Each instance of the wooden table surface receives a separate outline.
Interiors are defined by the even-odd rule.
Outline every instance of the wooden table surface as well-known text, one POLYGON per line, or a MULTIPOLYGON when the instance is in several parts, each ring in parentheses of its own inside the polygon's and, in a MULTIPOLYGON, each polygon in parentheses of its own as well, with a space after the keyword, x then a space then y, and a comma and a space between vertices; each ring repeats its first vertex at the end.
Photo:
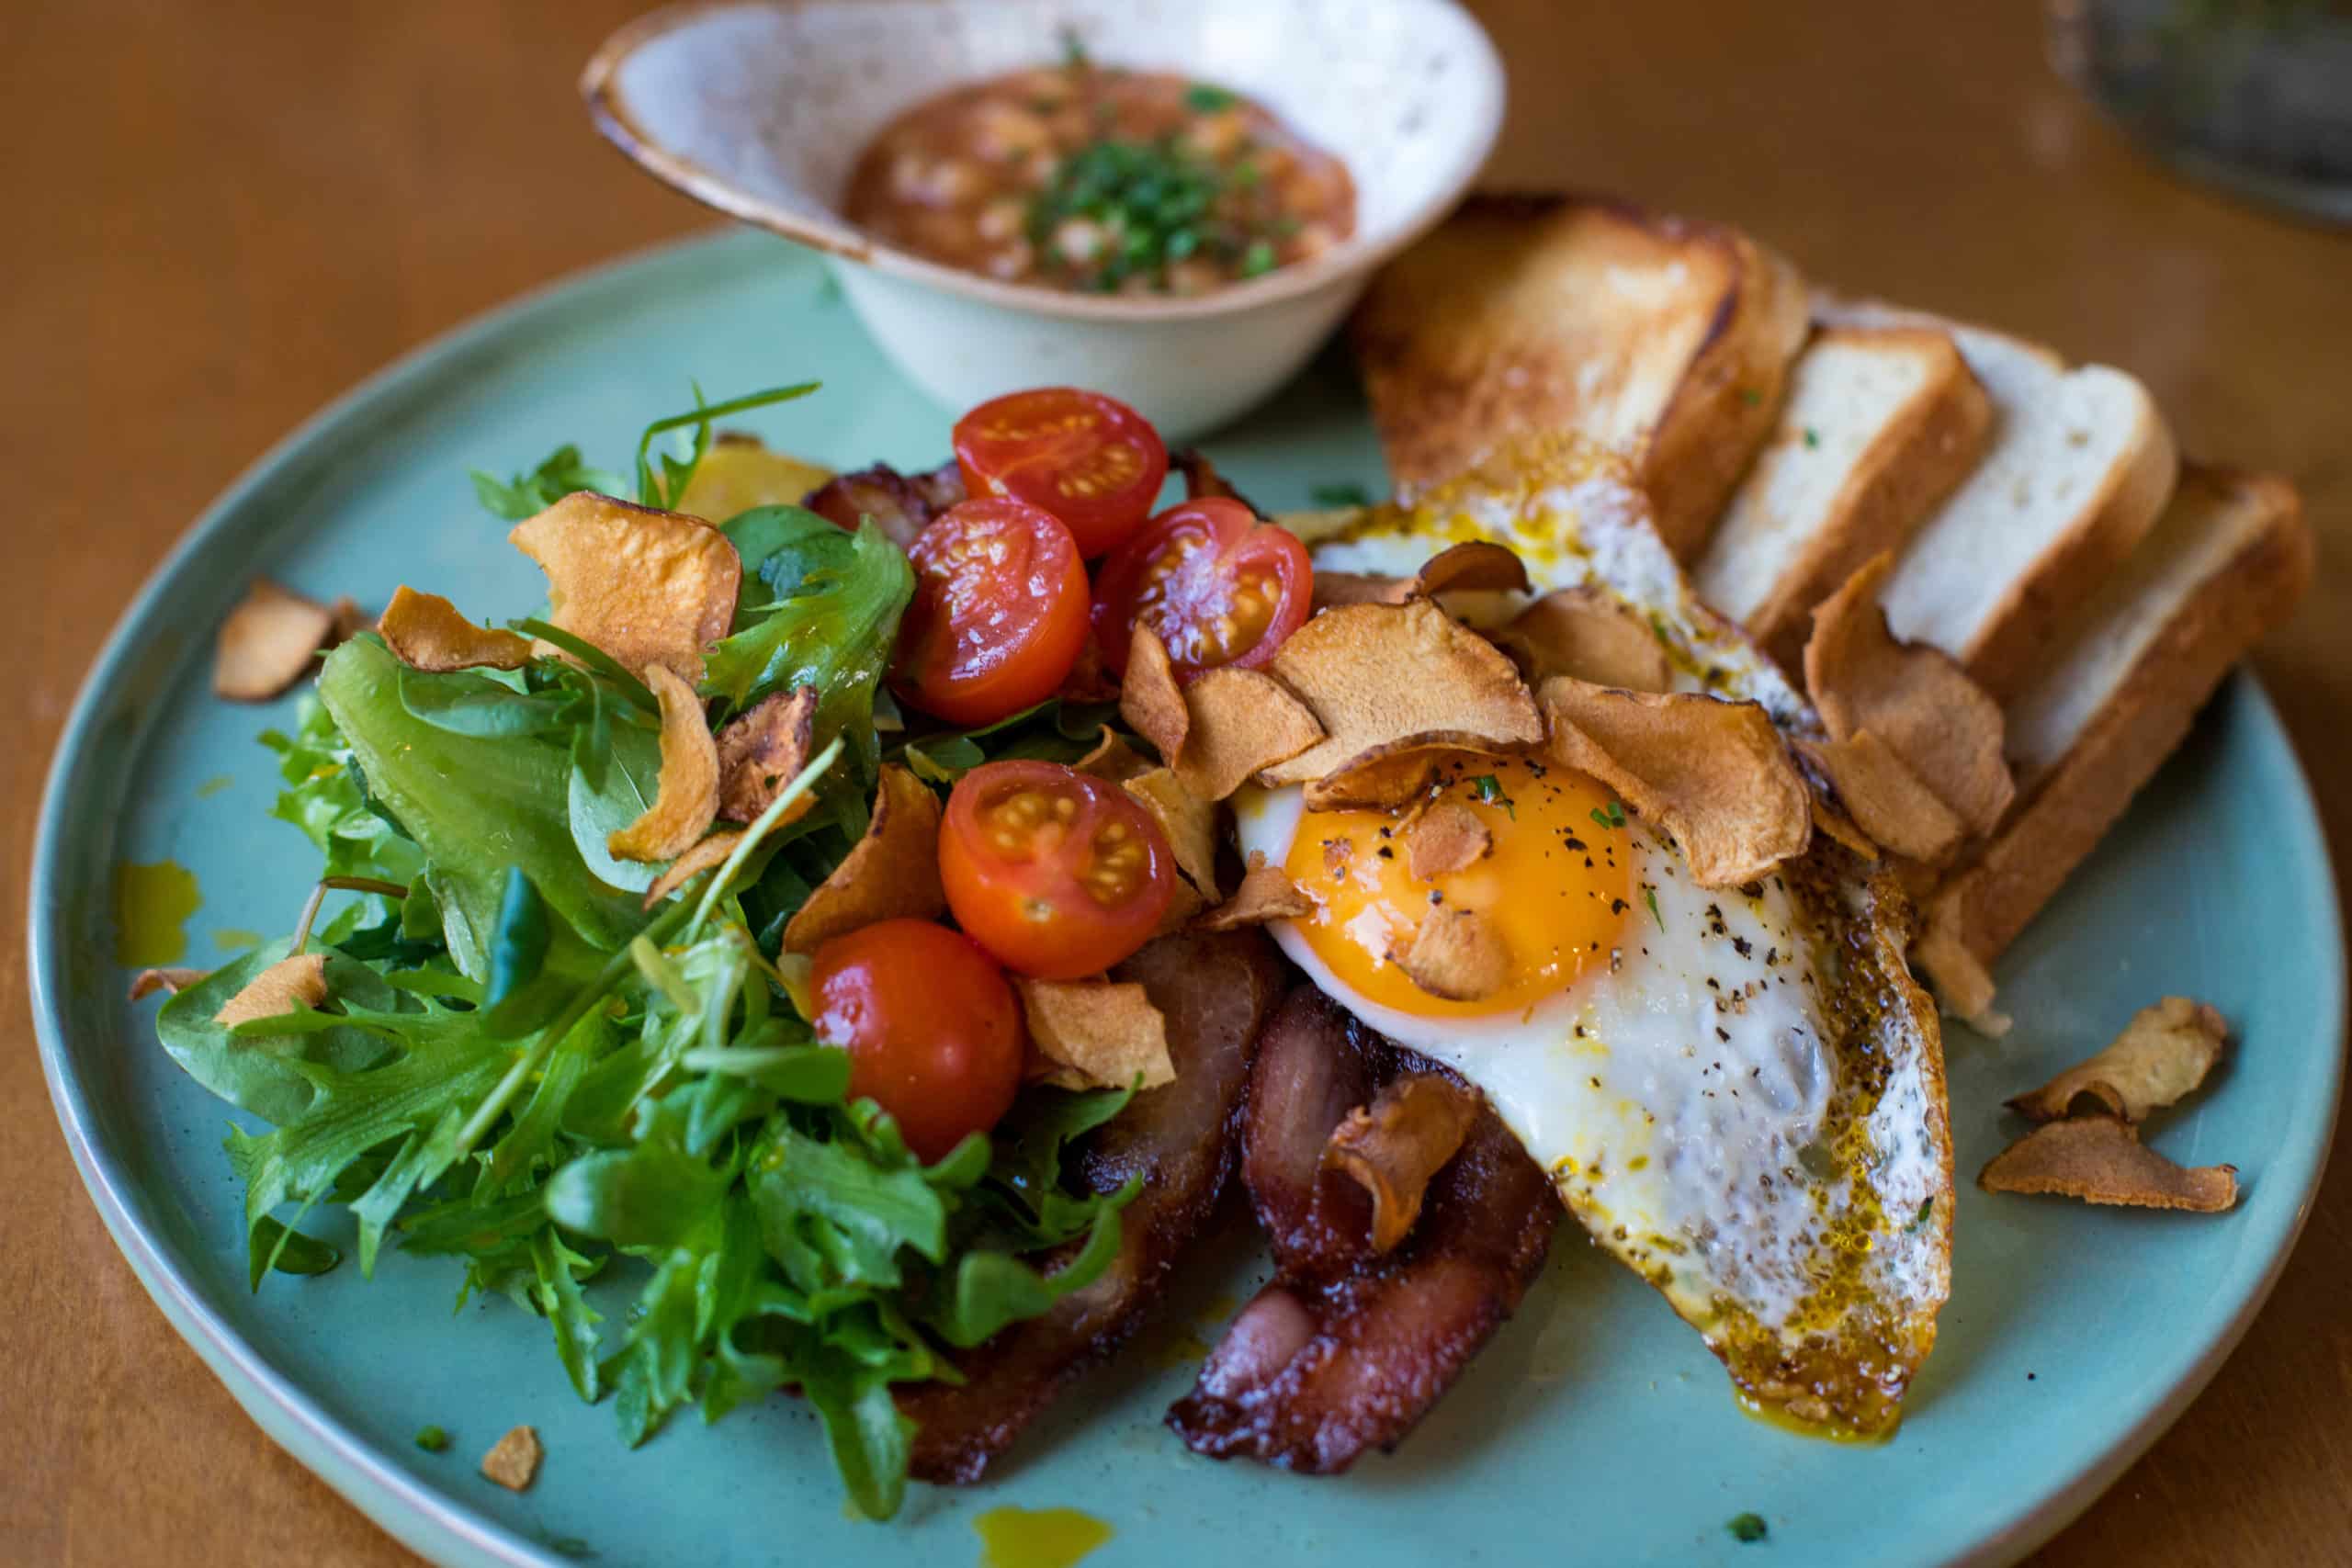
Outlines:
MULTIPOLYGON (((573 98, 573 73, 630 0, 412 0, 353 6, 85 0, 13 8, 0 88, 16 118, 0 172, 12 232, 0 275, 0 468, 9 476, 0 578, 33 648, 15 677, 17 744, 0 753, 8 886, 24 886, 40 786, 63 714, 102 637, 141 577, 212 494, 297 421, 362 376, 470 315, 576 267, 703 226, 707 215, 640 175, 591 135, 573 98)), ((1653 205, 1736 220, 1787 249, 1814 277, 1998 324, 2143 376, 2191 452, 2281 470, 2299 480, 2324 540, 2318 589, 2259 662, 2312 773, 2333 839, 2352 833, 2352 237, 2293 226, 2176 182, 2142 163, 2048 71, 2033 6, 1769 6, 1661 0, 1624 7, 1553 0, 1488 0, 1479 6, 1510 62, 1515 105, 1493 179, 1623 192, 1653 205)), ((71 1564, 399 1563, 408 1555, 260 1435, 147 1300, 85 1198, 50 1113, 25 1004, 23 903, 0 901, 1 1182, 10 1213, 0 1282, 0 1557, 71 1564)), ((2276 1295, 2210 1389, 2134 1470, 2037 1560, 2049 1564, 2314 1564, 2352 1559, 2352 1158, 2339 1157, 2276 1295)))

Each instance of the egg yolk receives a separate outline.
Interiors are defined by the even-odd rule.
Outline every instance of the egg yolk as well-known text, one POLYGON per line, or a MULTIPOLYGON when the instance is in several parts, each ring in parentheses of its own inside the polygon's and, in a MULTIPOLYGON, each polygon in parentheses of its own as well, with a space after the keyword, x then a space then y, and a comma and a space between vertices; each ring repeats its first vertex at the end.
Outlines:
MULTIPOLYGON (((1521 1011, 1610 962, 1631 908, 1633 839, 1616 797, 1584 774, 1534 760, 1463 754, 1447 758, 1425 795, 1401 811, 1346 810, 1304 812, 1288 852, 1284 870, 1317 908, 1295 927, 1339 982, 1369 1001, 1417 1015, 1468 1017, 1521 1011), (1408 948, 1419 921, 1440 907, 1478 914, 1509 953, 1508 979, 1499 990, 1473 1001, 1447 1001, 1419 987, 1393 959, 1408 948), (1420 877, 1414 871, 1414 837, 1436 807, 1465 807, 1490 842, 1468 863, 1420 877)), ((1445 856, 1422 855, 1423 867, 1464 858, 1461 851, 1445 856)))

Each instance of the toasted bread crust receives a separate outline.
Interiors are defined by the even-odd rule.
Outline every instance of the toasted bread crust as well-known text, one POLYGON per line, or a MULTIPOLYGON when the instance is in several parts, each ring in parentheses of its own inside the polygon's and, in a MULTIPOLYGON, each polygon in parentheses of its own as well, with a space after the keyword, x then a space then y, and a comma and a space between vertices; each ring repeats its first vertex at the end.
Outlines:
POLYGON ((1702 546, 1728 494, 1776 419, 1789 366, 1809 326, 1804 281, 1788 262, 1729 228, 1580 197, 1480 196, 1385 267, 1357 310, 1351 331, 1391 473, 1405 496, 1464 472, 1512 436, 1575 434, 1625 454, 1657 502, 1660 532, 1680 559, 1702 546), (1635 276, 1646 285, 1637 303, 1608 282, 1635 276))
POLYGON ((1825 327, 1815 341, 1876 339, 1924 355, 1932 363, 1930 389, 1879 434, 1854 466, 1828 511, 1831 521, 1804 546, 1774 587, 1748 618, 1747 628, 1782 664, 1792 667, 1801 660, 1814 609, 1874 555, 1899 548, 1977 464, 1990 435, 1994 412, 1986 393, 1947 333, 1932 327, 1825 327))
POLYGON ((2277 477, 2193 466, 2183 469, 2182 484, 2217 487, 2265 514, 2256 531, 2177 611, 2058 765, 2039 782, 1990 841, 1928 899, 1929 931, 1989 965, 2018 936, 2125 810, 2132 799, 2185 738, 2199 708, 2260 636, 2285 618, 2311 583, 2315 544, 2293 485, 2277 477))

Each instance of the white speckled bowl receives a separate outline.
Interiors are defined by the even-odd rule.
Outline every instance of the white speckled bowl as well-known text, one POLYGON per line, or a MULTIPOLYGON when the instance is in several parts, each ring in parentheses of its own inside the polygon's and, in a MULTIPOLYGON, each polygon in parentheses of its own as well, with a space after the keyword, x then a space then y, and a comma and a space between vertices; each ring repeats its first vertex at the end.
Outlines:
POLYGON ((1298 369, 1356 299, 1377 264, 1432 225, 1469 186, 1498 136, 1505 101, 1502 68, 1480 27, 1453 0, 753 0, 675 6, 641 18, 611 38, 586 68, 581 88, 601 132, 656 176, 717 209, 824 252, 863 322, 911 378, 953 410, 1020 387, 1063 383, 1094 387, 1128 400, 1178 441, 1248 409, 1298 369), (871 240, 837 210, 857 155, 892 115, 955 84, 1053 60, 1069 34, 1102 63, 1183 72, 1246 93, 1346 163, 1359 191, 1356 237, 1311 261, 1194 299, 1105 298, 1011 284, 941 265, 871 240))

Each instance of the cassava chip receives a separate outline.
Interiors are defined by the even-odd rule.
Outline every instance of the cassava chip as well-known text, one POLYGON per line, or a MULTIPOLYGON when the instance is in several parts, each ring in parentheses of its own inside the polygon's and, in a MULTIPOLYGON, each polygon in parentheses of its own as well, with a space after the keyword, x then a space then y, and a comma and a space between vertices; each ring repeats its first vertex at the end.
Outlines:
POLYGON ((402 585, 396 589, 379 623, 379 628, 393 653, 411 668, 436 673, 476 668, 517 669, 528 664, 533 653, 530 640, 513 632, 479 626, 464 617, 448 599, 402 585))
POLYGON ((663 664, 647 665, 644 676, 659 700, 661 711, 661 761, 655 801, 635 820, 607 836, 607 850, 616 859, 644 863, 671 860, 691 848, 713 824, 718 808, 718 754, 699 698, 690 684, 663 664))
POLYGON ((1123 783, 1152 771, 1152 765, 1130 746, 1120 733, 1107 724, 1102 726, 1096 745, 1072 765, 1077 772, 1114 783, 1123 783))
POLYGON ((1383 1088, 1370 1106, 1352 1109, 1333 1132, 1324 1152, 1323 1162, 1355 1180, 1373 1199, 1371 1243, 1375 1252, 1390 1252, 1408 1235, 1417 1219, 1429 1181, 1455 1156, 1475 1121, 1481 1104, 1477 1095, 1447 1075, 1418 1072, 1397 1078, 1383 1088))
POLYGON ((1150 626, 1138 624, 1132 634, 1129 660, 1121 688, 1120 713, 1131 727, 1159 750, 1164 761, 1174 766, 1188 739, 1191 718, 1184 693, 1176 677, 1163 640, 1150 626))
POLYGON ((483 1457, 481 1467, 484 1477, 517 1494, 531 1486, 544 1458, 544 1448, 534 1427, 519 1425, 507 1431, 483 1457))
POLYGON ((658 662, 691 683, 703 678, 705 647, 726 635, 734 615, 742 570, 740 557, 725 534, 695 517, 636 505, 584 491, 573 493, 513 528, 509 540, 542 568, 549 585, 548 622, 598 648, 633 671, 658 662))
MULTIPOLYGON (((820 694, 815 687, 805 686, 772 694, 725 726, 715 738, 719 783, 718 818, 745 824, 754 821, 808 762, 820 694)), ((812 792, 786 809, 783 821, 794 821, 815 804, 812 792)))
POLYGON ((1811 816, 1806 787, 1770 719, 1758 704, 1727 702, 1700 694, 1640 694, 1605 688, 1567 677, 1554 677, 1542 686, 1553 754, 1563 762, 1602 781, 1677 840, 1698 886, 1712 888, 1737 886, 1758 879, 1785 860, 1803 852, 1810 840, 1811 816))
POLYGON ((1461 732, 1442 731, 1405 737, 1378 746, 1304 785, 1302 795, 1307 809, 1318 811, 1354 809, 1396 810, 1425 795, 1442 764, 1467 752, 1489 752, 1483 738, 1461 732))
POLYGON ((743 833, 729 831, 714 834, 698 841, 678 856, 671 865, 657 877, 643 897, 641 908, 650 910, 697 874, 721 864, 742 840, 743 833))
POLYGON ((2061 1074, 2037 1090, 2008 1100, 2009 1107, 2038 1122, 2063 1118, 2079 1096, 2089 1095, 2103 1102, 2110 1113, 2136 1124, 2153 1111, 2170 1106, 2196 1089, 2224 1053, 2229 1032, 2219 1010, 2182 997, 2168 997, 2140 1011, 2112 1043, 2090 1059, 2061 1074))
POLYGON ((938 797, 910 771, 888 762, 881 767, 875 806, 865 834, 787 923, 783 946, 790 953, 809 953, 831 938, 888 918, 936 919, 946 907, 938 869, 938 840, 941 812, 938 797))
POLYGON ((246 986, 228 999, 214 1016, 214 1021, 232 1027, 253 1021, 315 1009, 330 994, 324 974, 325 955, 307 953, 282 959, 263 969, 246 986))
POLYGON ((1162 766, 1124 782, 1122 786, 1159 825, 1171 850, 1178 870, 1204 896, 1212 900, 1219 896, 1216 876, 1216 806, 1193 794, 1182 784, 1174 770, 1162 766))
POLYGON ((1317 609, 1361 604, 1401 604, 1414 598, 1431 598, 1453 592, 1525 592, 1530 585, 1524 565, 1514 552, 1497 543, 1475 540, 1452 546, 1430 558, 1411 579, 1323 570, 1316 574, 1314 602, 1317 609))
POLYGON ((1032 1074, 1049 1086, 1073 1089, 1122 1089, 1137 1082, 1147 1090, 1172 1081, 1176 1077, 1167 1041, 1165 1016, 1148 1000, 1142 984, 1095 979, 1067 982, 1012 977, 1023 1005, 1035 1057, 1032 1074))
POLYGON ((329 645, 338 647, 363 632, 379 628, 379 619, 371 615, 350 595, 339 595, 330 607, 329 645))
POLYGON ((1314 912, 1315 903, 1281 867, 1261 862, 1248 868, 1231 899, 1203 915, 1194 924, 1194 930, 1218 931, 1264 924, 1276 919, 1306 918, 1314 912))
POLYGON ((128 999, 135 1003, 160 990, 166 995, 174 995, 201 981, 207 971, 187 967, 144 968, 134 976, 129 989, 128 999))
POLYGON ((1549 593, 1534 602, 1497 636, 1497 641, 1517 658, 1530 681, 1536 682, 1564 674, 1600 685, 1643 692, 1666 692, 1671 687, 1672 664, 1657 631, 1617 597, 1597 584, 1588 583, 1549 593))
POLYGON ((1931 864, 1943 863, 1957 850, 1968 829, 1949 807, 1873 730, 1862 729, 1843 740, 1797 741, 1796 745, 1830 782, 1853 821, 1878 845, 1898 855, 1931 864))
POLYGON ((220 697, 236 701, 268 701, 288 690, 309 671, 316 656, 334 637, 334 615, 330 609, 289 592, 266 578, 256 579, 222 624, 216 643, 214 690, 220 697))
POLYGON ((1467 735, 1490 747, 1534 742, 1544 731, 1533 699, 1507 655, 1425 599, 1396 605, 1363 604, 1337 608, 1312 618, 1276 650, 1270 672, 1296 694, 1326 732, 1323 740, 1262 773, 1266 783, 1277 786, 1317 780, 1378 747, 1441 731, 1467 735))
POLYGON ((1804 678, 1821 720, 1834 740, 1846 741, 1861 730, 1872 732, 1977 836, 1992 832, 2015 796, 2015 784, 2003 753, 2005 730, 2000 707, 1950 656, 1929 646, 1899 642, 1891 633, 1878 600, 1894 560, 1882 553, 1814 610, 1814 626, 1804 654, 1804 678))
POLYGON ((2117 1117, 2097 1114, 2040 1124, 1988 1163, 1977 1180, 1986 1191, 2075 1197, 2093 1203, 2212 1213, 2231 1209, 2236 1199, 2235 1167, 2229 1165, 2186 1168, 2140 1144, 2135 1128, 2117 1117))
POLYGON ((1412 877, 1428 881, 1465 868, 1486 856, 1492 849, 1492 836, 1476 813, 1459 802, 1437 802, 1417 817, 1404 835, 1408 869, 1412 877))
POLYGON ((1204 672, 1183 695, 1188 707, 1188 739, 1175 764, 1180 777, 1195 795, 1211 802, 1227 799, 1252 775, 1293 758, 1322 739, 1323 729, 1302 702, 1277 680, 1254 669, 1220 668, 1204 672))
POLYGON ((1931 909, 1911 955, 1933 984, 1942 1010, 1991 1039, 2007 1034, 2011 1020, 1992 1009, 1996 988, 1988 970, 1975 953, 1953 933, 1950 924, 1931 909))
POLYGON ((1499 991, 1510 979, 1510 954, 1505 941, 1490 923, 1473 911, 1441 907, 1430 909, 1421 919, 1407 947, 1387 955, 1419 988, 1443 1000, 1478 1001, 1499 991))

